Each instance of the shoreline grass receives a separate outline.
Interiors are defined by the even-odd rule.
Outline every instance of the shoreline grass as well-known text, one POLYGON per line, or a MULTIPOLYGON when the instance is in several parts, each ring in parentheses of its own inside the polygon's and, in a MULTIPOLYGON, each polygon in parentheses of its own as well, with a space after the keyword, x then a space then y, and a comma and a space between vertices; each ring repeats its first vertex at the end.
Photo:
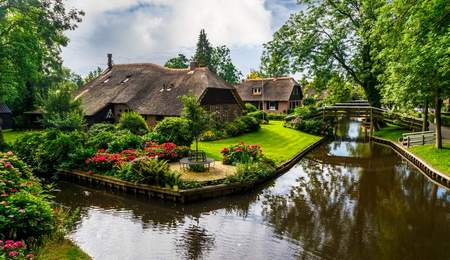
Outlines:
POLYGON ((208 157, 211 157, 217 160, 223 160, 220 151, 224 148, 242 141, 248 144, 255 144, 260 145, 265 155, 272 159, 278 164, 280 164, 290 159, 302 150, 313 143, 318 141, 321 137, 309 134, 296 130, 284 127, 282 121, 270 121, 269 125, 262 125, 259 131, 239 136, 215 141, 199 142, 199 149, 205 151, 208 157))
POLYGON ((16 140, 27 133, 31 132, 33 131, 27 130, 29 131, 15 130, 3 130, 4 139, 6 143, 11 145, 15 143, 16 140))
POLYGON ((61 241, 50 241, 45 244, 38 250, 37 254, 36 259, 49 260, 57 260, 61 259, 74 260, 88 260, 92 258, 84 252, 75 244, 69 239, 65 239, 61 241))
MULTIPOLYGON (((411 152, 430 164, 433 167, 445 174, 450 175, 450 143, 443 141, 443 149, 435 149, 434 144, 421 145, 408 148, 407 149, 411 152)), ((399 126, 388 124, 388 126, 381 129, 374 134, 375 136, 390 140, 398 143, 398 139, 403 135, 401 134, 411 131, 404 129, 399 126)))

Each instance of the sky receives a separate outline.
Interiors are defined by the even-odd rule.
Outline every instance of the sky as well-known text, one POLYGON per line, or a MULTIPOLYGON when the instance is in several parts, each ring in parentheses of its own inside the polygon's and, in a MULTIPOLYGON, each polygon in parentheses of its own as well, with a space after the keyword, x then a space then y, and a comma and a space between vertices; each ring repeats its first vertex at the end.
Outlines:
POLYGON ((175 57, 179 52, 191 57, 194 53, 199 31, 204 28, 213 46, 226 45, 230 48, 233 61, 240 71, 245 75, 252 69, 258 69, 260 64, 260 58, 263 48, 263 43, 270 41, 274 32, 287 20, 290 14, 300 10, 295 0, 94 0, 67 0, 67 6, 83 10, 86 14, 76 30, 65 33, 70 39, 69 45, 62 50, 64 64, 78 74, 84 75, 98 67, 105 68, 107 60, 106 53, 112 53, 114 63, 154 63, 163 65, 169 58, 175 57))

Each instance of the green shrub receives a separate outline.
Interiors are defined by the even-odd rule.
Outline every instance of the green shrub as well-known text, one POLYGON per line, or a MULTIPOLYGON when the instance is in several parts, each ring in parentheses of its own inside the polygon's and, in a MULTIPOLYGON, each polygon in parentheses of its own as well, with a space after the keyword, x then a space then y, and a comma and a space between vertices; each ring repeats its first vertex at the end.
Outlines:
POLYGON ((190 147, 186 146, 177 146, 174 151, 178 156, 180 158, 188 157, 191 150, 190 147))
POLYGON ((180 146, 190 146, 192 143, 194 138, 193 137, 190 128, 189 120, 182 118, 174 117, 170 117, 164 119, 155 126, 154 132, 155 132, 154 136, 158 138, 158 143, 167 142, 172 142, 180 146))
POLYGON ((201 135, 200 140, 205 141, 213 141, 221 139, 225 137, 225 135, 224 133, 220 131, 215 131, 210 130, 206 131, 201 135))
POLYGON ((43 236, 48 235, 53 231, 53 211, 48 200, 48 196, 44 192, 41 185, 36 178, 32 176, 31 172, 28 166, 16 156, 12 152, 0 153, 0 229, 1 239, 38 239, 43 236))
POLYGON ((114 124, 106 123, 98 123, 93 125, 89 128, 88 133, 89 137, 95 136, 103 132, 115 132, 117 129, 115 125, 114 124))
POLYGON ((39 132, 27 134, 17 140, 14 146, 14 149, 20 157, 32 167, 36 171, 40 173, 51 173, 60 167, 63 163, 67 163, 70 159, 69 154, 74 151, 83 147, 87 137, 85 133, 80 131, 64 132, 56 130, 49 130, 47 131, 39 132))
POLYGON ((259 180, 267 178, 275 174, 276 170, 274 166, 263 161, 255 161, 257 162, 241 163, 237 165, 237 170, 236 174, 229 177, 228 176, 224 183, 231 183, 235 182, 246 183, 252 183, 259 180))
POLYGON ((312 116, 317 113, 318 110, 314 107, 310 106, 302 106, 304 107, 299 107, 295 108, 294 113, 296 115, 302 119, 308 119, 312 116))
POLYGON ((269 121, 268 114, 265 112, 259 110, 257 111, 251 112, 246 115, 254 118, 255 118, 260 121, 265 120, 268 122, 269 121))
POLYGON ((110 131, 104 130, 106 131, 95 131, 89 132, 89 137, 86 144, 87 147, 91 147, 97 149, 107 149, 109 144, 115 140, 116 140, 118 136, 117 132, 110 131))
POLYGON ((267 119, 270 120, 277 120, 279 121, 284 120, 287 115, 286 114, 274 113, 267 113, 267 119))
POLYGON ((113 153, 120 152, 127 149, 135 149, 142 148, 144 145, 144 141, 142 137, 131 133, 132 132, 120 132, 122 133, 117 133, 114 138, 108 145, 108 150, 113 153))
POLYGON ((143 135, 149 132, 148 126, 145 120, 139 113, 132 111, 128 112, 126 112, 122 113, 119 122, 119 126, 121 129, 128 130, 137 135, 143 135))
POLYGON ((314 106, 316 104, 316 100, 314 98, 310 97, 303 99, 303 106, 314 106))
POLYGON ((256 161, 262 158, 263 156, 260 146, 256 145, 248 145, 242 142, 241 143, 224 148, 221 152, 223 156, 223 163, 229 165, 239 163, 246 163, 252 161, 256 161))
POLYGON ((256 131, 260 129, 260 126, 258 120, 250 116, 240 116, 242 117, 238 117, 235 121, 240 126, 242 126, 242 132, 244 133, 248 133, 256 131))
POLYGON ((233 137, 238 136, 242 133, 241 132, 239 128, 236 124, 232 123, 229 123, 225 128, 225 133, 229 136, 233 137))
POLYGON ((136 159, 131 162, 124 163, 122 165, 117 173, 117 177, 121 179, 126 180, 132 182, 143 184, 165 186, 171 186, 178 185, 180 177, 179 173, 172 172, 167 161, 147 158, 148 157, 141 157, 136 159))
POLYGON ((319 135, 323 133, 325 134, 329 133, 324 128, 324 125, 322 121, 317 119, 315 120, 308 119, 306 120, 296 119, 298 120, 294 120, 292 124, 293 128, 301 131, 315 135, 319 135))
MULTIPOLYGON (((442 114, 441 115, 441 121, 443 126, 450 126, 450 116, 442 114)), ((429 120, 432 122, 434 122, 434 119, 435 117, 433 113, 430 113, 429 116, 429 120)))
POLYGON ((252 104, 250 103, 245 103, 245 109, 244 107, 245 111, 243 112, 248 113, 254 112, 258 111, 258 108, 252 104))

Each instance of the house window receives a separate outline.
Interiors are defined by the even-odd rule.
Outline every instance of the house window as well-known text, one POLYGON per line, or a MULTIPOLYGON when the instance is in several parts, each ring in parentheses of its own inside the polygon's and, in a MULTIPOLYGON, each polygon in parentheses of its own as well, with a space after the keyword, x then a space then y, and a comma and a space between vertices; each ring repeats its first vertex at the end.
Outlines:
POLYGON ((107 78, 102 82, 105 83, 109 82, 110 78, 109 76, 108 78, 107 78))
POLYGON ((270 110, 278 110, 278 101, 268 101, 267 104, 267 109, 270 110))
POLYGON ((120 83, 123 84, 127 83, 130 79, 131 75, 128 76, 120 83))
POLYGON ((261 88, 259 87, 255 87, 257 88, 253 88, 252 91, 253 95, 261 95, 261 88))

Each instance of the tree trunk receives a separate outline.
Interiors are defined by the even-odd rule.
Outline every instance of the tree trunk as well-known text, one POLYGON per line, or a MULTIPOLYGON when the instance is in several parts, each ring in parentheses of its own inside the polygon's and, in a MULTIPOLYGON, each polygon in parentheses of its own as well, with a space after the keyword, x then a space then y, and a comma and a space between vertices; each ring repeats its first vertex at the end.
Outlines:
POLYGON ((441 122, 441 115, 442 99, 440 98, 439 91, 437 91, 435 97, 435 125, 436 131, 435 129, 436 137, 436 147, 437 149, 441 149, 442 147, 442 141, 441 122))
POLYGON ((428 131, 429 129, 429 121, 428 123, 429 114, 428 110, 429 106, 428 97, 425 101, 424 110, 423 123, 422 127, 422 131, 428 131))

